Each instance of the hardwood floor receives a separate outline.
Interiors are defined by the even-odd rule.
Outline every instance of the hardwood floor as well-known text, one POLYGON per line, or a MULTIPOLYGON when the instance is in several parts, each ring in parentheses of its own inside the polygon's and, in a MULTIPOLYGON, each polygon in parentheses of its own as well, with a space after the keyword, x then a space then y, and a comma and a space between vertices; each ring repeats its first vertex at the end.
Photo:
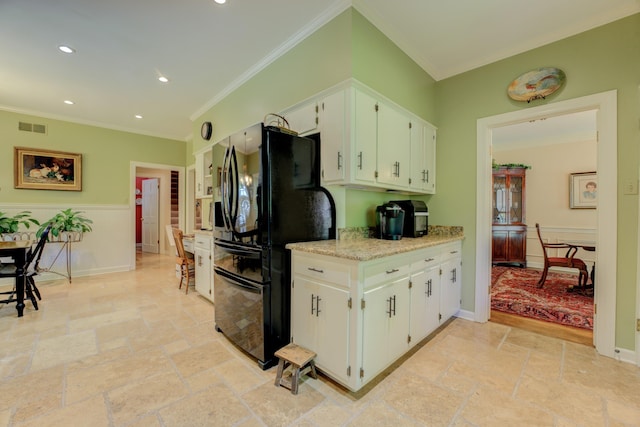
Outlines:
POLYGON ((518 328, 543 335, 590 346, 593 346, 593 332, 589 330, 562 325, 528 318, 511 314, 500 312, 495 310, 491 310, 491 317, 489 321, 518 328))

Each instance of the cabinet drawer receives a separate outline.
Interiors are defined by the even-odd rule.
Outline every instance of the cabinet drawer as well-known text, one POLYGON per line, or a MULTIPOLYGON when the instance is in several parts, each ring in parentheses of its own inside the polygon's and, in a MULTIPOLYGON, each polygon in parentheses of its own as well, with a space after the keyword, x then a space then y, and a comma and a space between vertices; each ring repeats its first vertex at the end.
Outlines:
POLYGON ((442 258, 441 251, 430 250, 430 251, 422 253, 414 259, 411 266, 413 270, 423 270, 434 266, 439 264, 442 258))
POLYGON ((441 251, 441 261, 445 261, 457 257, 461 257, 461 246, 460 242, 453 242, 455 243, 450 243, 442 246, 441 251))
POLYGON ((364 267, 364 271, 365 289, 383 282, 392 281, 400 277, 409 275, 410 269, 410 264, 406 262, 401 264, 397 262, 395 263, 380 263, 364 267))
POLYGON ((196 234, 194 238, 194 242, 196 247, 201 249, 210 250, 211 248, 211 237, 204 235, 196 234))
POLYGON ((335 284, 344 287, 350 287, 350 266, 325 260, 316 260, 309 258, 301 258, 295 257, 293 263, 294 276, 297 275, 302 275, 326 282, 335 284))

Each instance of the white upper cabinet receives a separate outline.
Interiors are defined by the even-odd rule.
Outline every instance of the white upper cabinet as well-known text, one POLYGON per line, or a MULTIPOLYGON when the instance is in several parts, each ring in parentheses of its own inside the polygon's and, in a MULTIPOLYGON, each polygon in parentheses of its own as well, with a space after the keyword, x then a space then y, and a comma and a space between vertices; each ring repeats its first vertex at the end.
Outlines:
POLYGON ((289 123, 291 129, 303 136, 320 132, 322 172, 323 183, 338 184, 419 194, 435 194, 435 127, 360 83, 350 82, 325 91, 287 110, 283 114, 289 123))
POLYGON ((313 101, 302 105, 284 114, 285 118, 289 124, 290 129, 303 136, 308 134, 318 132, 318 107, 317 102, 313 101))
POLYGON ((431 194, 435 194, 435 145, 436 131, 434 127, 423 121, 415 119, 412 123, 410 148, 411 164, 410 169, 411 173, 409 186, 410 190, 420 192, 431 194))
POLYGON ((207 149, 195 154, 195 198, 207 198, 212 197, 213 193, 212 162, 212 151, 210 146, 207 149))
POLYGON ((347 131, 346 126, 346 102, 345 89, 323 98, 319 105, 319 124, 321 135, 321 148, 322 178, 325 183, 342 182, 345 178, 345 147, 347 131))
POLYGON ((408 188, 410 167, 409 162, 410 157, 411 121, 409 117, 390 105, 382 102, 378 102, 378 136, 377 145, 378 167, 378 183, 394 188, 408 188))
POLYGON ((371 184, 376 184, 377 150, 377 112, 378 104, 376 99, 363 92, 352 88, 353 106, 353 134, 351 156, 351 165, 353 181, 360 183, 371 184))

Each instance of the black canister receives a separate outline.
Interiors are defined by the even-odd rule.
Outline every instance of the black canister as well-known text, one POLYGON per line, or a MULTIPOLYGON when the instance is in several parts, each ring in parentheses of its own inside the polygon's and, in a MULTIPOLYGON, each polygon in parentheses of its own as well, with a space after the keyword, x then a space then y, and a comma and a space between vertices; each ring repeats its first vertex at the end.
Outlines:
POLYGON ((377 229, 379 238, 389 240, 398 240, 402 238, 405 212, 397 203, 386 203, 376 208, 377 229))

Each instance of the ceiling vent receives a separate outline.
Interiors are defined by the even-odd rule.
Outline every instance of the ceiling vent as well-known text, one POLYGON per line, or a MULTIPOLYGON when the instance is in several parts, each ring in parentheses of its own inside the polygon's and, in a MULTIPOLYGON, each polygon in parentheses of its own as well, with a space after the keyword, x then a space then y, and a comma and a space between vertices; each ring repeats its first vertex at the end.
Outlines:
POLYGON ((19 122, 18 130, 22 131, 33 132, 35 133, 46 134, 46 125, 39 124, 35 124, 24 122, 19 122))

